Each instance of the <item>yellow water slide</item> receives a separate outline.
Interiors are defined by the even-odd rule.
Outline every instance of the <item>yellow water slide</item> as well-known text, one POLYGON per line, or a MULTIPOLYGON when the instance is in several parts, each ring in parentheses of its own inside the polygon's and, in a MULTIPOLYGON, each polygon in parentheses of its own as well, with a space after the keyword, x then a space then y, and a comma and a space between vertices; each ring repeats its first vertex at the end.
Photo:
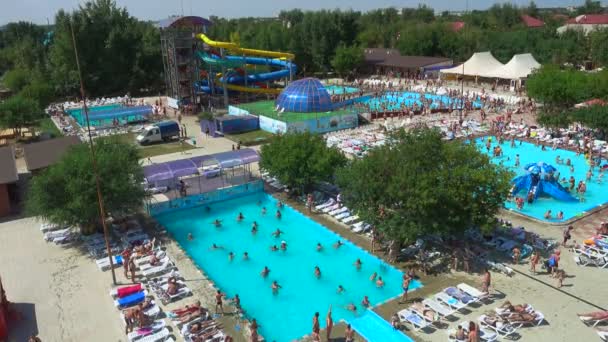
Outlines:
POLYGON ((229 83, 226 87, 230 90, 238 91, 243 92, 257 93, 264 94, 276 94, 276 95, 280 94, 283 89, 281 88, 258 88, 248 87, 230 84, 229 83))
POLYGON ((223 48, 229 50, 238 55, 259 56, 272 58, 276 58, 292 60, 295 59, 295 55, 291 53, 279 52, 262 50, 242 48, 237 45, 237 44, 229 42, 220 42, 212 40, 203 34, 199 34, 196 36, 206 44, 212 47, 219 48, 223 48))

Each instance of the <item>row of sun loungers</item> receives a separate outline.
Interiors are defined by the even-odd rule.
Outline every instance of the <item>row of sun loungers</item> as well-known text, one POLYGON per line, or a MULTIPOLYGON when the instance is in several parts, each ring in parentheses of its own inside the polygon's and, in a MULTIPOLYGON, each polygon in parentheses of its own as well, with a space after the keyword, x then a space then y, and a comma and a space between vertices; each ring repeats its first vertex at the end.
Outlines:
POLYGON ((333 217, 337 220, 345 224, 351 228, 353 232, 358 233, 365 233, 371 230, 371 225, 368 224, 360 220, 358 216, 353 212, 352 212, 346 207, 340 204, 335 200, 335 199, 331 198, 325 202, 314 207, 315 211, 324 213, 329 215, 333 217))
POLYGON ((593 266, 599 268, 608 268, 608 236, 601 235, 597 235, 587 240, 585 244, 581 246, 577 246, 573 249, 574 253, 574 259, 577 265, 584 266, 593 266), (593 242, 593 244, 589 244, 589 242, 593 242))

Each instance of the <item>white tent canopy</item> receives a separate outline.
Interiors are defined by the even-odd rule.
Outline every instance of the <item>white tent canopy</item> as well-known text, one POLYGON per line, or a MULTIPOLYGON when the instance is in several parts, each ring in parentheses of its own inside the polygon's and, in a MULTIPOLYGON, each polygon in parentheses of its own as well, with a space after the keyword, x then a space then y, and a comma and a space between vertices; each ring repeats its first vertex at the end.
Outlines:
POLYGON ((513 80, 525 78, 541 66, 530 53, 514 55, 508 63, 492 72, 492 77, 504 79, 509 79, 513 80))
POLYGON ((469 76, 488 77, 493 77, 493 71, 504 66, 504 65, 494 58, 494 56, 489 52, 480 52, 476 53, 464 63, 456 67, 440 70, 440 73, 445 74, 456 74, 469 76))

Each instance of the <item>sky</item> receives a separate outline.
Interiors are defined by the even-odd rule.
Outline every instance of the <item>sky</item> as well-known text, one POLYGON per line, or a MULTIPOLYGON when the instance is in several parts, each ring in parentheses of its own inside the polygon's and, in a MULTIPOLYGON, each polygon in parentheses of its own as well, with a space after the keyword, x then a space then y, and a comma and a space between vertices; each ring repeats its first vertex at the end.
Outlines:
MULTIPOLYGON (((131 15, 143 20, 158 20, 173 14, 195 15, 205 17, 213 15, 230 18, 250 16, 261 17, 270 17, 275 16, 282 10, 300 8, 305 10, 322 9, 351 9, 364 11, 376 8, 391 7, 415 7, 420 3, 424 3, 438 11, 449 10, 464 10, 468 5, 469 9, 484 9, 499 1, 485 0, 341 0, 195 0, 116 0, 119 6, 126 7, 131 15)), ((78 7, 85 0, 0 0, 0 25, 15 21, 29 21, 39 24, 53 23, 54 14, 61 8, 69 11, 78 7)), ((535 0, 538 7, 576 6, 582 4, 585 0, 535 0)), ((521 6, 527 5, 530 0, 512 0, 511 3, 521 6)), ((603 6, 608 5, 608 0, 602 0, 603 6)))

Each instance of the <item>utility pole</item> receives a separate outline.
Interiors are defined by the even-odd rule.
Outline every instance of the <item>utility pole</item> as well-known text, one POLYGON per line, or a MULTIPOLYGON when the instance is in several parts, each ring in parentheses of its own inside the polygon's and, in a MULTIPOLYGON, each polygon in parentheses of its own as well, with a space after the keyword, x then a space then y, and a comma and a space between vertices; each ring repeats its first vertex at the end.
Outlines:
POLYGON ((103 199, 101 192, 101 186, 97 164, 96 151, 92 138, 91 130, 83 80, 82 75, 74 32, 71 20, 70 21, 70 27, 76 62, 76 64, 80 82, 80 92, 83 103, 83 111, 85 115, 88 134, 91 159, 93 170, 95 176, 97 195, 99 207, 100 218, 103 228, 105 242, 110 265, 110 268, 112 276, 113 284, 117 285, 116 277, 114 267, 112 252, 109 241, 109 234, 106 222, 106 218, 103 199))

